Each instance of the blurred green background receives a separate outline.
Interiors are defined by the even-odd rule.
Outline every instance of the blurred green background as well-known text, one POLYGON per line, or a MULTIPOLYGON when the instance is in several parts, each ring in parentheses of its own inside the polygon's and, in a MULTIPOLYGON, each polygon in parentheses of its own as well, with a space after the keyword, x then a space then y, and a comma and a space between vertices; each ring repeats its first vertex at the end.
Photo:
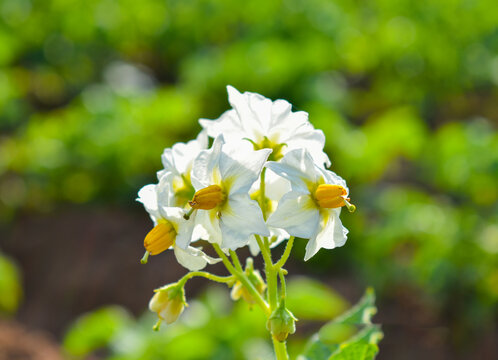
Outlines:
MULTIPOLYGON (((470 1, 466 0, 415 1, 403 0, 348 1, 308 0, 205 1, 127 0, 0 0, 0 308, 4 319, 46 334, 59 344, 78 315, 114 303, 124 308, 103 310, 111 324, 133 339, 137 327, 126 310, 137 316, 144 311, 153 288, 175 280, 184 272, 168 253, 154 258, 150 265, 140 267, 141 243, 151 224, 135 198, 139 188, 154 181, 163 148, 196 137, 199 117, 215 119, 228 108, 225 86, 230 83, 241 91, 255 91, 273 99, 285 98, 298 110, 307 111, 314 126, 323 129, 333 169, 347 180, 358 212, 342 216, 350 232, 348 243, 340 249, 323 251, 304 264, 304 241, 299 243, 288 270, 319 279, 354 303, 369 284, 377 291, 379 312, 375 320, 384 324, 385 339, 381 342, 379 359, 437 359, 494 358, 498 353, 497 308, 498 294, 498 5, 495 0, 470 1)), ((141 358, 108 348, 93 354, 94 358, 141 358)), ((193 298, 208 291, 202 281, 189 288, 187 295, 193 298)), ((184 359, 224 358, 213 350, 184 359)), ((264 344, 264 330, 254 346, 264 344)), ((226 338, 214 343, 227 347, 226 338)), ((198 340, 185 341, 184 349, 198 340)))

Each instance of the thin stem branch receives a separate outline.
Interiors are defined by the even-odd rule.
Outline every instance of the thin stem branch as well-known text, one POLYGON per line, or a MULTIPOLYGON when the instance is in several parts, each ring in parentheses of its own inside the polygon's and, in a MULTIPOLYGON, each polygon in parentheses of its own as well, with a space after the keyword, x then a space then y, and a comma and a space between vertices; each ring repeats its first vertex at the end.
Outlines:
POLYGON ((291 236, 287 242, 287 244, 283 254, 279 261, 274 265, 276 267, 275 268, 279 269, 284 266, 290 255, 294 242, 295 237, 293 236, 291 236))
POLYGON ((216 282, 229 284, 234 282, 236 277, 232 275, 228 276, 220 276, 212 274, 207 272, 201 271, 195 271, 187 274, 181 278, 178 282, 178 284, 184 285, 188 280, 194 277, 203 277, 216 282))
POLYGON ((218 244, 212 244, 219 257, 221 258, 227 269, 231 273, 240 281, 249 292, 254 299, 263 310, 268 317, 271 313, 271 309, 244 273, 236 269, 231 263, 218 244))
POLYGON ((286 287, 285 276, 287 272, 286 270, 281 268, 281 269, 278 270, 280 280, 281 288, 280 294, 281 298, 281 299, 285 299, 286 295, 286 287))
POLYGON ((239 259, 235 251, 229 249, 230 255, 235 266, 239 271, 243 272, 243 269, 239 259))
POLYGON ((254 236, 255 236, 257 242, 263 257, 265 264, 272 264, 271 254, 269 253, 268 249, 265 245, 265 244, 259 235, 255 234, 254 236))

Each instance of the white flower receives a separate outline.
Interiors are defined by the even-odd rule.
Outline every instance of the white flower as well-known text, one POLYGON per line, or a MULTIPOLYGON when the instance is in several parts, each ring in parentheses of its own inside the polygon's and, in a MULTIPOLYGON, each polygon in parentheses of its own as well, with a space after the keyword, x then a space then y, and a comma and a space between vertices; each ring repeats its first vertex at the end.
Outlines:
POLYGON ((139 191, 137 200, 142 203, 153 221, 155 226, 147 235, 144 241, 144 245, 148 254, 155 255, 172 248, 178 262, 183 266, 192 271, 203 269, 208 263, 213 264, 222 260, 212 258, 203 253, 200 249, 189 246, 194 228, 193 222, 184 219, 184 209, 170 205, 175 202, 175 198, 172 194, 170 180, 167 176, 163 176, 157 185, 155 184, 146 185, 139 191), (187 244, 182 247, 177 244, 187 244))
POLYGON ((316 165, 308 152, 304 149, 298 149, 288 152, 280 162, 270 162, 266 165, 270 170, 287 179, 291 182, 292 190, 282 197, 277 209, 269 218, 267 222, 269 226, 278 227, 284 229, 293 236, 309 239, 306 249, 305 261, 317 253, 320 248, 332 249, 342 245, 346 242, 348 230, 342 224, 339 217, 342 206, 347 206, 350 211, 354 211, 354 206, 348 202, 348 189, 344 180, 333 172, 324 169, 316 165))
POLYGON ((187 143, 177 143, 171 148, 165 148, 161 157, 164 169, 158 172, 158 180, 165 177, 170 184, 170 203, 172 206, 185 207, 195 192, 191 182, 190 177, 193 161, 202 150, 207 149, 208 145, 208 137, 206 131, 201 131, 195 140, 192 140, 187 143))
POLYGON ((246 92, 242 94, 231 86, 227 86, 229 101, 233 108, 225 112, 216 120, 200 119, 199 121, 210 137, 216 137, 222 133, 227 143, 234 142, 240 143, 243 139, 250 140, 256 149, 270 148, 274 150, 269 160, 278 160, 289 151, 300 148, 306 148, 317 163, 329 166, 330 162, 327 156, 323 151, 325 137, 322 131, 314 129, 308 120, 308 114, 302 111, 292 112, 292 105, 284 100, 272 101, 256 93, 246 92))
POLYGON ((220 244, 222 248, 234 250, 247 244, 252 234, 269 236, 268 230, 257 202, 251 199, 248 193, 252 185, 258 178, 271 150, 267 149, 256 151, 242 147, 235 149, 224 145, 223 136, 218 136, 215 140, 211 149, 202 151, 194 161, 191 180, 196 192, 194 197, 190 204, 194 212, 196 223, 201 224, 209 235, 209 241, 220 244))

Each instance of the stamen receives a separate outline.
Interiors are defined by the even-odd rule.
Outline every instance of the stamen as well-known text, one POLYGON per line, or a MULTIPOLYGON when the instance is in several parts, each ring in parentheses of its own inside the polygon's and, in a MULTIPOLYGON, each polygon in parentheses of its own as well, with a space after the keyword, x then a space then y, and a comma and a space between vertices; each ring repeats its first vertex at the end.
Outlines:
POLYGON ((216 185, 211 185, 207 187, 200 190, 195 193, 193 200, 188 203, 194 209, 209 210, 213 209, 225 201, 226 196, 220 186, 216 185))
POLYGON ((323 184, 319 185, 315 192, 315 199, 319 206, 323 208, 338 208, 344 206, 346 206, 350 212, 354 212, 355 206, 349 203, 349 198, 346 198, 347 194, 346 190, 343 186, 331 184, 323 184))
POLYGON ((147 250, 146 255, 144 257, 146 261, 148 256, 147 253, 148 251, 152 255, 156 255, 164 251, 173 245, 176 237, 176 232, 172 224, 166 221, 167 222, 162 222, 155 226, 147 235, 144 240, 144 246, 147 250))

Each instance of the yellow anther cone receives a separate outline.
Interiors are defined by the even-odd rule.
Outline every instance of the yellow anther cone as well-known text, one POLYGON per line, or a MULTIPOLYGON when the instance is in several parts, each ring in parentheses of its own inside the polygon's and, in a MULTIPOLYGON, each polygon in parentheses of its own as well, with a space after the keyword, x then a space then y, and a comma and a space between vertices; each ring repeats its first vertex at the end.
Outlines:
POLYGON ((172 224, 168 222, 164 223, 160 223, 153 228, 147 235, 144 240, 144 246, 147 251, 152 255, 156 255, 164 251, 173 245, 176 237, 176 232, 172 224))
POLYGON ((211 185, 207 187, 200 190, 195 193, 193 200, 188 203, 193 209, 210 210, 214 208, 224 202, 226 198, 226 196, 221 187, 217 185, 211 185))
POLYGON ((347 195, 347 191, 343 186, 330 184, 323 184, 319 185, 315 192, 315 198, 319 206, 323 208, 336 208, 341 207, 346 205, 344 197, 347 195))

